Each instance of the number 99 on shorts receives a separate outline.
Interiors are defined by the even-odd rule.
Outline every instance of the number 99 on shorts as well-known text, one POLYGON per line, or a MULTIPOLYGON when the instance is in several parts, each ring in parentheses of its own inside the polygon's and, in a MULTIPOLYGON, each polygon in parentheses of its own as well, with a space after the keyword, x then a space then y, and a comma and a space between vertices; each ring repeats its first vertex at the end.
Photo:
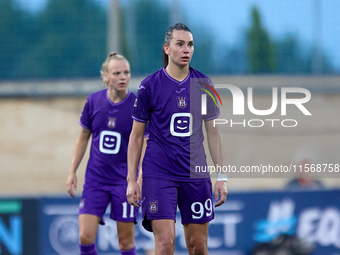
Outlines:
POLYGON ((209 198, 205 201, 204 205, 200 202, 196 202, 192 203, 191 208, 192 214, 193 212, 192 217, 194 219, 201 219, 204 215, 205 213, 206 217, 208 217, 212 214, 213 210, 212 200, 209 198))

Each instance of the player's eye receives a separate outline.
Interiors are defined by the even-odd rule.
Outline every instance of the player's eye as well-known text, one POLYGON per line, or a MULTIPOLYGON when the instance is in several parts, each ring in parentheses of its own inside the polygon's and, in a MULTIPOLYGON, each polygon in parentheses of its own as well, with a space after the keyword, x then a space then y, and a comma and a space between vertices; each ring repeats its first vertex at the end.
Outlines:
POLYGON ((177 46, 181 47, 183 44, 181 43, 177 43, 177 46))
POLYGON ((131 72, 129 71, 125 71, 124 74, 129 74, 131 72))
POLYGON ((115 76, 117 76, 121 73, 119 72, 114 72, 113 75, 115 76))

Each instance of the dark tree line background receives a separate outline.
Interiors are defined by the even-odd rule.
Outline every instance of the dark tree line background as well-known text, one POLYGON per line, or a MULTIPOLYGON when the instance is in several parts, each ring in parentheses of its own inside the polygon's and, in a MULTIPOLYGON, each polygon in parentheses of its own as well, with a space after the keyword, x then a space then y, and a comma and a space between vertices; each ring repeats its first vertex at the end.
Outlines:
MULTIPOLYGON (((44 10, 38 13, 31 13, 16 6, 14 0, 0 0, 0 80, 48 79, 63 78, 84 78, 99 77, 99 70, 107 55, 107 10, 93 0, 50 0, 44 10)), ((186 22, 193 32, 195 40, 195 51, 192 66, 208 74, 241 74, 264 73, 293 74, 310 74, 312 70, 312 52, 307 52, 295 34, 288 34, 279 40, 273 40, 267 30, 262 26, 260 12, 254 7, 251 11, 252 22, 249 28, 243 32, 239 43, 233 46, 219 45, 220 52, 216 52, 217 43, 209 30, 193 26, 186 22)), ((165 32, 169 25, 169 8, 156 0, 137 0, 120 7, 122 53, 130 60, 132 75, 143 75, 153 72, 162 66, 161 53, 165 32)), ((331 73, 335 72, 328 60, 323 53, 323 73, 331 73)))
POLYGON ((1 61, 0 74, 1 79, 51 78, 88 77, 98 76, 100 66, 106 53, 106 11, 92 1, 76 0, 51 0, 43 12, 36 14, 29 13, 15 7, 12 0, 0 0, 0 57, 1 61))

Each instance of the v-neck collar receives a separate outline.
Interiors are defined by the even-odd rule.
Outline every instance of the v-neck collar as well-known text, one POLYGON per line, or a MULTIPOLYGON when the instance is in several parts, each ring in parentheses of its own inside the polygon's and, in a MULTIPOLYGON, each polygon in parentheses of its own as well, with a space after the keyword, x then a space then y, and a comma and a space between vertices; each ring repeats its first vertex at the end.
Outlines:
POLYGON ((108 88, 106 92, 106 97, 110 104, 116 106, 121 104, 125 102, 130 95, 131 92, 129 90, 128 93, 125 98, 121 101, 117 103, 112 102, 110 98, 109 97, 108 92, 108 88))
POLYGON ((179 85, 181 85, 187 81, 190 77, 190 67, 189 70, 187 77, 183 80, 181 81, 179 81, 171 77, 166 71, 164 67, 162 69, 166 76, 171 80, 179 85))

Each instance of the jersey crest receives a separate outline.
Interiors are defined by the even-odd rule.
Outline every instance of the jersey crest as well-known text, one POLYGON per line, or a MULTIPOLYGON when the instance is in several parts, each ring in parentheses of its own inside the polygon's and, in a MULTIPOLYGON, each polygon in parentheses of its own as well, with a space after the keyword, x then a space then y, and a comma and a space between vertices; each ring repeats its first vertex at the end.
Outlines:
POLYGON ((158 210, 158 200, 150 202, 149 209, 150 212, 153 213, 157 212, 158 210))
POLYGON ((116 125, 116 118, 110 118, 110 116, 107 124, 107 126, 110 128, 114 128, 116 125))
POLYGON ((81 210, 84 206, 85 202, 85 198, 81 199, 79 206, 79 207, 81 210))
POLYGON ((185 96, 178 96, 177 98, 176 96, 177 102, 177 106, 182 109, 186 108, 187 107, 187 103, 186 98, 185 96))

